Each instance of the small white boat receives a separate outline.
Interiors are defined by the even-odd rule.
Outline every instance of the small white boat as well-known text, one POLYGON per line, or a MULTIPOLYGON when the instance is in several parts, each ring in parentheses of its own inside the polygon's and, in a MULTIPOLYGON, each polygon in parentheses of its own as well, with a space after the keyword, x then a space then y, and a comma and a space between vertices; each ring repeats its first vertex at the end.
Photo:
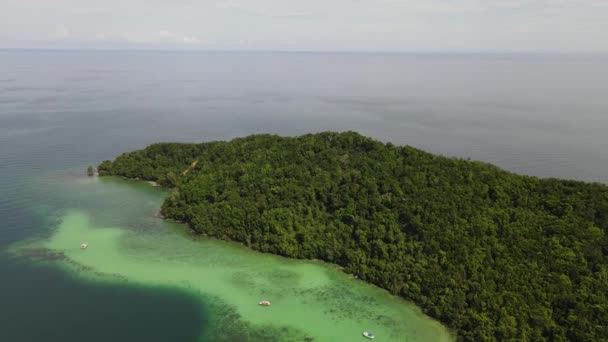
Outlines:
POLYGON ((364 333, 363 331, 363 336, 367 337, 365 338, 374 339, 375 337, 375 335, 369 332, 365 331, 364 333))
POLYGON ((85 243, 81 243, 80 248, 82 249, 86 249, 88 247, 88 243, 84 242, 85 243))
POLYGON ((262 306, 269 306, 271 305, 270 301, 264 300, 265 301, 260 301, 258 304, 262 306))

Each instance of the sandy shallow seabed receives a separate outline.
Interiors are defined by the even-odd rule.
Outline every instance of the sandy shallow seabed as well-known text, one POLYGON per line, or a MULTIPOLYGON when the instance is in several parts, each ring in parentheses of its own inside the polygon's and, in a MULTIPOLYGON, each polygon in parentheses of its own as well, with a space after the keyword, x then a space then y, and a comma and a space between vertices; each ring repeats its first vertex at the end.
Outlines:
POLYGON ((152 286, 173 287, 187 291, 200 300, 212 313, 215 329, 203 332, 201 339, 205 340, 213 336, 230 340, 236 336, 248 336, 248 340, 273 339, 284 341, 350 341, 364 339, 361 334, 364 330, 375 332, 378 341, 450 341, 454 339, 443 326, 421 313, 418 308, 378 288, 352 278, 335 267, 320 262, 294 260, 258 253, 232 243, 208 239, 193 238, 187 235, 182 225, 166 222, 149 214, 158 210, 165 193, 142 182, 137 183, 111 178, 100 178, 74 182, 66 181, 72 206, 59 211, 51 234, 13 245, 8 252, 29 258, 34 262, 50 263, 89 281, 129 282, 152 286), (260 307, 257 303, 261 300, 271 300, 272 307, 260 307), (79 249, 82 242, 90 244, 87 249, 79 249))

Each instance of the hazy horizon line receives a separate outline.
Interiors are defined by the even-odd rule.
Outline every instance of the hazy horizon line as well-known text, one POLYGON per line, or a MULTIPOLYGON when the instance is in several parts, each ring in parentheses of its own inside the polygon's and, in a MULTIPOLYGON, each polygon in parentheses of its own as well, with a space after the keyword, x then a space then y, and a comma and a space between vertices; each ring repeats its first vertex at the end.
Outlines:
POLYGON ((110 47, 0 47, 0 51, 25 51, 66 52, 162 52, 169 53, 173 52, 192 53, 324 53, 367 54, 476 54, 506 54, 516 55, 520 54, 539 55, 608 55, 608 50, 599 50, 595 51, 587 50, 576 51, 570 50, 452 50, 448 49, 442 50, 438 49, 402 50, 388 50, 344 49, 218 49, 210 48, 206 49, 198 48, 168 48, 124 47, 108 48, 110 47))

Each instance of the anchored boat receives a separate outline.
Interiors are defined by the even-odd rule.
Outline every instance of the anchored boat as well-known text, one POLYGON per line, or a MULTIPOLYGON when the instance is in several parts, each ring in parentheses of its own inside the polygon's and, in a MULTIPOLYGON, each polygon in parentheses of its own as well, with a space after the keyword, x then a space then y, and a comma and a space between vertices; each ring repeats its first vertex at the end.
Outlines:
POLYGON ((369 332, 365 331, 364 333, 363 331, 363 336, 367 337, 365 338, 374 339, 375 337, 375 335, 369 332))
POLYGON ((264 306, 269 306, 271 305, 270 301, 264 300, 265 301, 261 301, 260 300, 259 305, 264 306))
POLYGON ((80 248, 82 249, 86 249, 88 247, 88 243, 84 242, 85 243, 81 243, 80 248))

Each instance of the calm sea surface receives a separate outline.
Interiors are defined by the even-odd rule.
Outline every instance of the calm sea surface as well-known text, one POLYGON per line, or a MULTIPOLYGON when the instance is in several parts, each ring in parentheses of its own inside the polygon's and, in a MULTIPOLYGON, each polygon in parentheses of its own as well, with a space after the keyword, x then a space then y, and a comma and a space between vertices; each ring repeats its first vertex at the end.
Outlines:
MULTIPOLYGON (((292 135, 329 130, 354 130, 384 141, 410 145, 436 153, 491 162, 512 171, 531 175, 608 182, 608 55, 490 55, 291 53, 105 52, 0 51, 0 249, 25 239, 47 233, 56 223, 56 213, 74 206, 75 199, 61 193, 71 191, 61 183, 75 177, 87 166, 157 141, 208 141, 258 133, 292 135)), ((0 341, 110 341, 190 341, 199 337, 206 314, 188 294, 169 288, 98 284, 80 280, 56 269, 39 266, 0 252, 0 341)))

